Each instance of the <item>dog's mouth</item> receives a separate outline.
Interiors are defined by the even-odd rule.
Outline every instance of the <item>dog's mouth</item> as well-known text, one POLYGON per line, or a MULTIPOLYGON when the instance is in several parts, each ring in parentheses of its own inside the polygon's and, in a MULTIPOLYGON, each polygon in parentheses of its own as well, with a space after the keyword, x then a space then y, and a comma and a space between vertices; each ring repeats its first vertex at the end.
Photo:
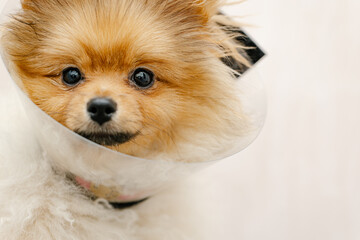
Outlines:
POLYGON ((81 132, 75 131, 76 133, 89 140, 101 145, 106 146, 113 146, 125 143, 129 141, 134 138, 137 134, 138 133, 133 134, 125 132, 123 134, 122 132, 116 133, 105 133, 101 132, 91 133, 81 132))

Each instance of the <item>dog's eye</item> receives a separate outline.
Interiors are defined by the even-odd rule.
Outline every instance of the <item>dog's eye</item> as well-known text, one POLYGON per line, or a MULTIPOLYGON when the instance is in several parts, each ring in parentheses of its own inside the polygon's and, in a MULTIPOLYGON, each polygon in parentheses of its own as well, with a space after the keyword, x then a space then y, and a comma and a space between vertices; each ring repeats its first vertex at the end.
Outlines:
POLYGON ((142 89, 147 89, 151 87, 153 85, 154 81, 154 74, 150 70, 142 68, 138 68, 132 73, 131 78, 130 80, 138 87, 142 89))
POLYGON ((63 70, 62 75, 62 79, 65 84, 71 86, 73 86, 79 83, 83 78, 81 73, 79 69, 77 68, 71 67, 63 70))

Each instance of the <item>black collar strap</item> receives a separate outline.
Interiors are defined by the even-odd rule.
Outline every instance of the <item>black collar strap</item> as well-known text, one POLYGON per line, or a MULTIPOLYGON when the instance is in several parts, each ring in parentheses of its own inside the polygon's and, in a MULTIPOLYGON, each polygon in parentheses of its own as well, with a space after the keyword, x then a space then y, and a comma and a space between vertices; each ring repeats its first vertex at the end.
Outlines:
POLYGON ((135 206, 145 201, 150 198, 147 198, 137 201, 132 202, 120 203, 109 202, 110 205, 115 209, 123 209, 135 206))

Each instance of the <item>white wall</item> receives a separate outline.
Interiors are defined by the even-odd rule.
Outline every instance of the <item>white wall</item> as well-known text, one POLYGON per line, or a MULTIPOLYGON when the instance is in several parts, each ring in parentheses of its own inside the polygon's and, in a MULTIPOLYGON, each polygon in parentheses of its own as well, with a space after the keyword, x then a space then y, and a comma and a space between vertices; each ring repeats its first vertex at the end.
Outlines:
POLYGON ((214 197, 222 198, 223 222, 223 239, 266 240, 272 239, 281 240, 331 240, 360 239, 360 102, 360 2, 353 0, 250 0, 238 6, 227 7, 227 12, 236 15, 249 15, 241 20, 257 26, 248 28, 249 32, 268 54, 267 58, 255 68, 260 72, 268 90, 268 118, 263 132, 254 144, 242 153, 212 168, 210 172, 218 177, 218 192, 214 193, 214 197))

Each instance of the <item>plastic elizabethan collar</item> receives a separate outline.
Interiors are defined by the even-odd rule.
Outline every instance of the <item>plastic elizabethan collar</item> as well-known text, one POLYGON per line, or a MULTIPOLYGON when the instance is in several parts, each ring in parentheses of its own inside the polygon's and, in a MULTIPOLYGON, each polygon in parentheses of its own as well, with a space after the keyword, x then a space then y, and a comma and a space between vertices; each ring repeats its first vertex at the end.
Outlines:
MULTIPOLYGON (((15 88, 18 90, 21 101, 30 120, 33 125, 39 141, 45 154, 49 160, 57 163, 57 167, 63 168, 76 176, 81 176, 82 179, 96 179, 96 184, 108 186, 116 181, 116 186, 111 185, 111 189, 120 194, 115 201, 120 202, 125 202, 143 199, 155 193, 165 186, 192 173, 197 170, 201 169, 210 164, 237 153, 247 147, 256 137, 259 133, 263 125, 266 111, 265 96, 264 88, 255 71, 252 69, 238 79, 236 83, 241 91, 239 95, 243 108, 251 124, 251 131, 248 131, 246 135, 232 146, 231 150, 225 151, 222 156, 214 154, 212 158, 205 162, 193 162, 189 163, 181 162, 172 162, 167 159, 161 160, 153 160, 143 159, 127 155, 114 151, 92 142, 78 135, 62 125, 48 115, 35 105, 18 86, 14 83, 15 88), (66 166, 71 166, 73 161, 76 161, 76 169, 66 169, 66 166)), ((6 19, 9 14, 20 8, 20 1, 9 0, 0 6, 2 10, 1 19, 2 23, 6 19)), ((6 76, 3 80, 15 83, 9 72, 6 76)), ((6 60, 1 59, 1 64, 6 64, 6 60)))

